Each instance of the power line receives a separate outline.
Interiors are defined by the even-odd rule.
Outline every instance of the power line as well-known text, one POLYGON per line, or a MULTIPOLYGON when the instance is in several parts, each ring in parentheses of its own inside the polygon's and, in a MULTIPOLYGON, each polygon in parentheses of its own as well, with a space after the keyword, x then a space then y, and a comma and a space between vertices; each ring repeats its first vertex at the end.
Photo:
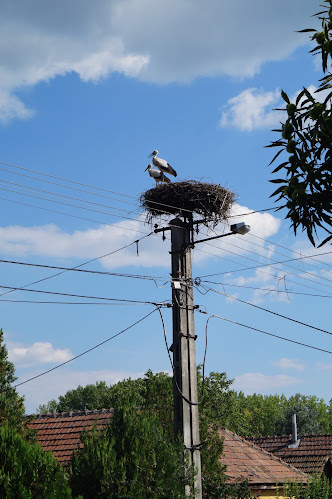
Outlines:
MULTIPOLYGON (((141 238, 119 248, 103 255, 93 258, 69 269, 68 268, 63 270, 62 271, 52 275, 27 284, 23 286, 22 285, 22 289, 28 286, 32 285, 37 284, 46 280, 48 280, 64 273, 70 270, 75 270, 83 266, 103 258, 110 256, 131 246, 134 244, 138 244, 139 242, 153 234, 154 233, 149 233, 141 238)), ((0 297, 11 292, 16 290, 13 290, 0 294, 0 297)))
POLYGON ((250 212, 246 213, 238 214, 229 216, 228 218, 233 218, 247 216, 252 214, 264 212, 271 211, 276 211, 276 208, 272 207, 270 208, 258 210, 254 210, 250 212))
MULTIPOLYGON (((94 202, 84 199, 71 196, 69 196, 55 192, 37 188, 21 184, 0 179, 0 182, 7 184, 13 185, 20 188, 21 189, 27 189, 47 194, 72 200, 81 202, 82 203, 86 203, 111 209, 129 214, 129 213, 133 212, 131 211, 104 204, 94 202)), ((25 194, 23 193, 17 192, 20 194, 25 194)), ((11 192, 15 192, 17 191, 13 191, 11 192)))
POLYGON ((136 221, 144 224, 143 220, 136 219, 122 215, 120 215, 90 208, 69 203, 63 201, 59 201, 27 193, 4 188, 0 186, 0 190, 17 194, 38 199, 49 202, 67 206, 85 210, 91 212, 98 213, 113 217, 119 218, 122 220, 127 220, 136 221))
POLYGON ((261 291, 265 291, 269 293, 278 293, 276 294, 282 293, 296 295, 315 297, 326 298, 332 298, 332 295, 324 295, 309 293, 297 292, 289 290, 285 290, 275 289, 265 288, 250 286, 233 284, 226 282, 219 282, 204 280, 200 281, 202 282, 217 285, 235 287, 247 289, 249 289, 261 291))
MULTIPOLYGON (((218 275, 222 275, 224 274, 237 272, 245 270, 250 270, 259 268, 263 267, 267 267, 275 265, 282 264, 292 261, 299 261, 305 259, 313 257, 311 256, 303 256, 301 257, 295 258, 284 260, 286 261, 281 261, 270 264, 263 264, 256 266, 251 267, 247 267, 243 269, 240 269, 229 271, 200 276, 198 277, 201 278, 210 277, 218 275)), ((331 252, 322 253, 321 255, 328 255, 332 254, 332 250, 331 252)))
POLYGON ((108 338, 102 342, 85 351, 74 357, 50 369, 28 379, 20 383, 15 384, 11 387, 0 391, 4 392, 22 385, 27 383, 35 379, 45 375, 71 362, 99 347, 111 340, 122 334, 138 324, 144 320, 155 312, 156 312, 157 308, 126 328, 119 332, 108 338))
MULTIPOLYGON (((302 256, 302 253, 293 249, 292 250, 277 243, 275 243, 266 239, 261 238, 261 237, 251 233, 249 235, 252 237, 268 242, 268 243, 286 250, 297 254, 301 256, 302 256)), ((309 257, 313 260, 316 261, 321 264, 331 267, 332 267, 332 265, 327 262, 323 262, 317 259, 316 257, 321 255, 319 253, 318 255, 309 257)), ((256 243, 252 243, 250 244, 254 244, 256 243)), ((277 253, 280 254, 282 253, 277 253)))
MULTIPOLYGON (((114 194, 132 199, 140 200, 140 198, 136 196, 132 196, 103 188, 79 182, 49 174, 26 168, 22 167, 9 163, 0 161, 0 164, 10 166, 13 168, 38 174, 40 175, 78 185, 114 194)), ((242 216, 247 216, 256 213, 264 212, 269 211, 276 210, 276 208, 269 208, 265 209, 259 210, 254 210, 248 213, 232 215, 228 218, 234 218, 242 216)), ((150 201, 152 203, 161 206, 172 208, 179 209, 179 207, 158 202, 150 201)), ((1 169, 10 173, 28 176, 21 173, 9 171, 11 170, 1 169)), ((49 183, 53 183, 57 185, 64 187, 73 188, 68 186, 48 181, 49 183)), ((37 180, 46 182, 45 180, 34 177, 30 177, 37 180)), ((192 212, 181 207, 182 211, 187 211, 191 213, 192 212)), ((116 201, 122 202, 120 199, 116 201)))
MULTIPOLYGON (((22 202, 6 198, 0 197, 1 200, 4 200, 9 202, 42 210, 78 219, 96 223, 103 225, 106 225, 112 227, 130 231, 133 232, 147 234, 147 233, 141 230, 137 229, 132 229, 128 227, 112 224, 102 221, 88 218, 70 214, 51 209, 22 202)), ((138 222, 140 220, 134 219, 131 220, 138 222)))
MULTIPOLYGON (((128 304, 124 303, 116 303, 110 302, 112 303, 98 302, 71 302, 65 301, 67 302, 53 301, 44 301, 22 300, 16 300, 4 299, 0 299, 0 302, 9 303, 16 303, 37 304, 45 304, 66 305, 94 305, 115 306, 125 306, 128 304)), ((135 305, 135 303, 131 303, 131 305, 135 305)))
POLYGON ((122 299, 118 298, 100 297, 90 296, 74 294, 58 292, 47 291, 30 289, 25 287, 19 287, 5 286, 0 284, 0 288, 7 289, 15 291, 20 291, 38 293, 43 294, 47 294, 61 296, 66 296, 71 297, 88 299, 103 300, 115 302, 131 303, 144 304, 151 304, 155 305, 157 303, 154 301, 146 301, 140 300, 122 299))
MULTIPOLYGON (((128 201, 123 200, 109 196, 98 193, 96 193, 75 187, 44 179, 29 175, 9 170, 8 169, 0 168, 0 171, 4 171, 15 175, 21 176, 32 179, 42 182, 77 191, 85 193, 96 196, 114 200, 118 202, 127 204, 135 206, 138 206, 138 203, 135 203, 128 201)), ((135 198, 133 199, 137 199, 139 198, 135 198)))
MULTIPOLYGON (((315 265, 312 263, 303 260, 303 264, 317 269, 321 271, 324 270, 320 267, 322 266, 315 265)), ((252 251, 245 248, 241 246, 239 246, 232 244, 233 246, 238 248, 244 251, 257 255, 257 251, 252 251)), ((245 241, 250 244, 265 250, 265 251, 269 251, 268 250, 264 245, 260 245, 251 241, 245 241)), ((322 277, 302 269, 302 271, 311 275, 315 275, 315 276, 325 280, 332 281, 331 279, 325 278, 322 277)), ((276 251, 273 253, 283 256, 287 258, 287 257, 288 256, 283 253, 276 251)), ((272 258, 264 255, 260 255, 264 258, 274 261, 272 258)), ((301 256, 303 256, 303 254, 297 252, 293 252, 300 255, 301 256)), ((243 236, 239 236, 236 234, 234 235, 239 237, 235 238, 238 239, 243 236)), ((296 268, 289 265, 286 265, 291 268, 296 268)), ((219 241, 225 244, 227 243, 224 241, 219 241)), ((319 262, 317 259, 318 263, 322 263, 324 262, 319 262)), ((292 249, 288 251, 292 252, 292 249)), ((270 243, 268 244, 272 244, 274 243, 270 243)), ((313 259, 312 257, 309 259, 313 259)))
MULTIPOLYGON (((318 279, 325 280, 331 282, 332 280, 326 277, 323 277, 303 269, 301 272, 315 277, 317 279, 313 279, 300 275, 296 274, 285 269, 284 272, 302 279, 308 280, 311 282, 318 282, 315 280, 318 279)), ((205 243, 211 246, 221 250, 235 255, 248 260, 259 263, 258 259, 254 259, 237 253, 235 253, 227 249, 215 245, 210 243, 205 243)), ((273 266, 279 263, 284 263, 286 267, 293 268, 291 269, 299 270, 293 266, 283 262, 278 262, 277 260, 273 260, 271 257, 263 256, 262 257, 274 262, 268 265, 273 267, 273 266)), ((253 253, 252 251, 245 249, 231 243, 226 242, 222 240, 221 244, 226 244, 226 245, 242 249, 247 252, 253 253)), ((317 283, 323 286, 332 288, 332 286, 321 283, 317 283)), ((286 260, 286 262, 295 260, 299 259, 293 259, 291 260, 286 260)))
MULTIPOLYGON (((240 323, 224 317, 214 314, 212 314, 209 318, 208 320, 213 317, 232 323, 240 326, 272 337, 295 344, 308 348, 326 353, 331 354, 332 354, 332 352, 327 350, 323 349, 310 345, 287 338, 271 333, 261 330, 257 328, 240 323)), ((199 310, 200 314, 201 313, 207 314, 207 312, 199 310)))
MULTIPOLYGON (((5 263, 18 265, 25 266, 29 266, 41 268, 55 269, 67 271, 73 271, 101 275, 130 278, 136 279, 151 280, 169 280, 169 277, 161 276, 155 276, 135 274, 130 274, 111 272, 101 271, 97 271, 84 269, 80 269, 76 267, 71 268, 32 263, 16 261, 6 260, 0 259, 0 263, 5 263)), ((80 264, 80 266, 86 265, 86 264, 92 262, 91 261, 80 264)), ((109 254, 96 258, 100 259, 106 256, 109 256, 109 254)))
POLYGON ((263 311, 282 318, 312 329, 314 329, 320 332, 322 332, 326 334, 332 335, 332 332, 322 329, 287 316, 281 314, 270 310, 252 303, 245 301, 241 299, 220 291, 213 288, 208 288, 204 286, 203 287, 209 291, 211 291, 222 295, 228 298, 231 298, 237 301, 263 311))
MULTIPOLYGON (((240 265, 244 268, 232 270, 229 270, 225 272, 221 272, 213 275, 222 275, 235 273, 240 271, 245 270, 257 269, 257 271, 271 277, 271 278, 275 278, 276 276, 268 272, 261 270, 260 266, 247 267, 243 264, 230 259, 223 256, 218 255, 199 248, 195 248, 195 250, 208 254, 217 258, 234 263, 237 265, 240 265)), ((302 283, 304 282, 298 282, 288 278, 288 282, 295 284, 311 289, 318 291, 321 289, 302 283)), ((281 269, 276 269, 283 272, 286 274, 294 275, 296 277, 303 279, 303 277, 297 274, 292 273, 289 271, 281 269)), ((208 276, 199 276, 195 279, 200 279, 208 276)), ((275 264, 264 264, 263 266, 272 266, 275 264)), ((321 285, 319 282, 317 284, 321 285)), ((310 279, 307 280, 311 281, 310 279)), ((205 281, 208 282, 210 281, 205 281)))
POLYGON ((103 188, 98 187, 83 183, 64 178, 49 174, 30 169, 19 166, 13 164, 0 161, 0 164, 2 164, 13 167, 13 168, 34 173, 51 178, 71 183, 73 184, 91 188, 101 191, 107 192, 125 197, 133 199, 138 199, 137 197, 124 194, 118 192, 103 188))

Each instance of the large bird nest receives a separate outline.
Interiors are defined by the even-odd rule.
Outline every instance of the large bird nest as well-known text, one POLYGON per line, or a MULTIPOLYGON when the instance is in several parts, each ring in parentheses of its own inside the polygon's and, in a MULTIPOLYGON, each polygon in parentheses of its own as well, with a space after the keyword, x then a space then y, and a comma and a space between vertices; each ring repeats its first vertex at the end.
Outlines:
POLYGON ((201 216, 206 225, 216 226, 220 222, 226 220, 229 215, 234 199, 234 193, 218 184, 213 184, 191 180, 188 181, 177 182, 166 184, 160 184, 153 188, 148 190, 141 195, 140 199, 142 207, 147 210, 147 222, 152 223, 153 219, 162 215, 178 215, 192 221, 194 214, 201 216))

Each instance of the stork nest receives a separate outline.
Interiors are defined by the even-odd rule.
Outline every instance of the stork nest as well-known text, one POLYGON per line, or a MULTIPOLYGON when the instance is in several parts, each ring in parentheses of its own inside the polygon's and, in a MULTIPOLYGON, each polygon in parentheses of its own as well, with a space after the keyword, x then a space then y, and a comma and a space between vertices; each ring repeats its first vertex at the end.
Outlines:
POLYGON ((164 214, 169 215, 178 215, 192 221, 194 213, 203 218, 205 225, 211 225, 214 227, 220 222, 226 220, 229 215, 234 199, 234 193, 218 184, 213 184, 191 180, 166 184, 161 184, 143 193, 140 198, 141 205, 147 212, 147 220, 150 224, 155 217, 159 217, 164 214))

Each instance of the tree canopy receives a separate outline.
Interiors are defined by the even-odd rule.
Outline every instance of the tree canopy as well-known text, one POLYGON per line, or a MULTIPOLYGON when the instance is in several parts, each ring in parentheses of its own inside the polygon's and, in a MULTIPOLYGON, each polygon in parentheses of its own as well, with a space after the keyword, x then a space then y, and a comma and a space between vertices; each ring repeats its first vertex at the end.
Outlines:
POLYGON ((25 431, 24 422, 24 415, 25 411, 24 404, 24 398, 19 396, 16 389, 11 386, 16 381, 15 372, 15 367, 8 359, 8 352, 6 346, 3 341, 3 330, 0 328, 0 425, 7 424, 18 431, 23 432, 25 431))
POLYGON ((313 92, 304 87, 292 103, 286 92, 281 93, 286 105, 282 110, 286 117, 280 129, 274 130, 281 136, 267 147, 279 148, 271 163, 272 163, 284 152, 290 154, 271 173, 278 173, 279 178, 274 178, 270 182, 281 185, 270 196, 276 198, 276 202, 280 202, 278 209, 287 208, 286 218, 290 219, 291 225, 295 234, 300 226, 314 246, 322 233, 326 236, 319 246, 323 245, 332 239, 332 173, 332 114, 331 101, 332 75, 329 70, 332 53, 332 0, 323 0, 325 10, 314 15, 321 20, 322 26, 321 31, 309 28, 300 31, 311 33, 311 40, 315 45, 310 53, 321 53, 323 75, 317 90, 313 92))
POLYGON ((27 440, 13 428, 3 423, 0 427, 0 497, 4 499, 16 499, 20 498, 24 499, 37 498, 60 499, 66 499, 71 497, 71 491, 67 484, 67 479, 64 470, 54 457, 50 452, 45 452, 39 444, 27 440))
POLYGON ((162 425, 157 412, 153 413, 138 409, 129 401, 121 400, 121 405, 115 404, 113 422, 102 431, 94 430, 90 435, 87 431, 82 437, 84 448, 73 455, 70 472, 70 484, 74 494, 80 494, 85 498, 113 498, 120 499, 131 498, 136 499, 157 498, 185 498, 185 485, 190 483, 193 475, 193 470, 187 470, 185 465, 183 444, 179 441, 171 440, 162 425))

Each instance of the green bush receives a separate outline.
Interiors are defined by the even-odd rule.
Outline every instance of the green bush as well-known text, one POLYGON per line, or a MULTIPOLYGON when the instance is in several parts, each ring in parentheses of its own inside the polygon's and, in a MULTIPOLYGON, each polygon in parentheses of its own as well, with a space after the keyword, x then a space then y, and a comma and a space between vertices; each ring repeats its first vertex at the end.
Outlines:
POLYGON ((3 424, 0 428, 0 495, 1 499, 28 499, 32 498, 41 499, 66 499, 71 497, 71 493, 67 483, 66 475, 63 469, 51 453, 45 452, 39 444, 29 442, 21 435, 11 428, 3 424))
POLYGON ((123 499, 137 499, 154 498, 158 499, 185 498, 185 485, 191 482, 194 474, 186 472, 183 451, 183 445, 179 442, 172 443, 160 423, 158 416, 142 412, 138 413, 131 405, 115 408, 114 417, 111 425, 100 431, 95 428, 91 435, 87 432, 83 433, 81 438, 84 448, 74 454, 71 462, 70 477, 69 482, 74 495, 80 494, 86 499, 110 498, 123 499))

